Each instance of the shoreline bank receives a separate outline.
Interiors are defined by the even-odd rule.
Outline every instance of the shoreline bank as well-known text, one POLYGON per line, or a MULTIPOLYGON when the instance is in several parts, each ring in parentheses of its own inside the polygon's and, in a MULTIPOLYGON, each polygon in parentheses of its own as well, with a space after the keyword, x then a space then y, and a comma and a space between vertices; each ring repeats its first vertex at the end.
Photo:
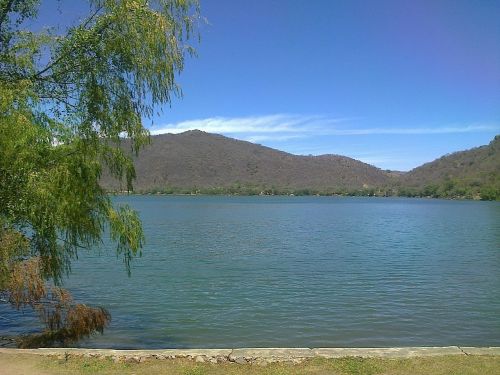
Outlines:
POLYGON ((475 347, 448 346, 444 347, 400 347, 378 348, 245 348, 223 349, 162 349, 140 350, 100 349, 76 348, 50 348, 28 349, 0 348, 0 354, 31 354, 61 359, 76 358, 94 358, 111 359, 116 362, 134 362, 139 363, 151 359, 163 360, 174 359, 186 359, 201 363, 205 362, 216 363, 234 362, 240 364, 254 364, 284 362, 297 364, 309 359, 316 358, 330 359, 351 357, 368 358, 404 358, 427 357, 457 355, 462 356, 477 355, 500 356, 500 347, 475 347))

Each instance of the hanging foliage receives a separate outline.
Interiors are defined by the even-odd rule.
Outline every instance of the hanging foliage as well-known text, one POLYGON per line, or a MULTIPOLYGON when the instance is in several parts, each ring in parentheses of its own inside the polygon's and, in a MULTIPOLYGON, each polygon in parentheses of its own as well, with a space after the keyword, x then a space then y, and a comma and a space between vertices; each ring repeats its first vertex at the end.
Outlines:
POLYGON ((109 231, 129 272, 131 259, 140 253, 144 240, 141 224, 136 212, 125 206, 115 207, 98 182, 104 167, 130 189, 135 173, 129 153, 119 147, 123 138, 128 138, 133 152, 137 153, 149 140, 149 134, 142 121, 151 117, 162 104, 170 102, 172 95, 182 95, 174 79, 183 70, 185 55, 193 55, 193 50, 186 42, 193 32, 199 17, 197 1, 192 0, 96 0, 90 2, 90 13, 80 24, 69 27, 63 35, 50 30, 31 32, 30 24, 37 14, 38 0, 0 0, 0 292, 15 309, 32 308, 37 312, 45 326, 43 333, 23 338, 21 346, 33 346, 70 343, 104 329, 110 320, 110 314, 104 308, 93 308, 74 302, 68 292, 60 287, 62 278, 71 271, 71 262, 82 248, 88 249, 100 242, 105 231, 109 231))

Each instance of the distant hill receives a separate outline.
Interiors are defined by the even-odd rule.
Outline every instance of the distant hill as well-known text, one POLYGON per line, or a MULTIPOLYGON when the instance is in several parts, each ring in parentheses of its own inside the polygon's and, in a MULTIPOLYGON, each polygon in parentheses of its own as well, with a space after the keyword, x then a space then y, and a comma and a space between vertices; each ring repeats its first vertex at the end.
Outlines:
POLYGON ((500 136, 497 136, 487 145, 450 154, 416 168, 401 176, 397 184, 405 193, 419 192, 423 195, 446 197, 462 196, 469 198, 479 195, 483 198, 494 199, 497 195, 500 200, 500 136))
MULTIPOLYGON (((135 191, 166 191, 174 189, 177 193, 181 190, 191 191, 221 188, 225 189, 234 188, 274 189, 281 191, 311 190, 318 191, 343 191, 389 185, 391 178, 389 174, 373 166, 347 157, 336 155, 308 156, 298 156, 259 145, 197 130, 177 134, 164 134, 151 137, 151 144, 142 150, 134 160, 137 176, 134 186, 135 191)), ((105 175, 101 182, 105 188, 112 190, 120 190, 122 186, 105 175)))
MULTIPOLYGON (((422 196, 455 198, 500 199, 500 135, 488 145, 447 155, 407 172, 387 171, 348 157, 336 155, 306 156, 295 155, 259 145, 197 130, 176 134, 164 134, 151 137, 151 144, 143 149, 134 160, 137 176, 133 186, 136 192, 231 194, 328 194, 422 196)), ((113 191, 124 191, 124 185, 105 174, 102 179, 103 188, 113 191)), ((129 149, 126 140, 122 146, 129 149)))

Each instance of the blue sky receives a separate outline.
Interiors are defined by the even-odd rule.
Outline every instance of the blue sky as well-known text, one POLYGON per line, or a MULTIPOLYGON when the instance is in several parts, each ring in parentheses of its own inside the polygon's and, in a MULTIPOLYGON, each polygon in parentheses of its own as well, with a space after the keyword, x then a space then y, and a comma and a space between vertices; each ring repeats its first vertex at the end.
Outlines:
MULTIPOLYGON (((426 0, 415 1, 299 0, 201 0, 201 10, 209 22, 200 26, 201 43, 193 42, 199 57, 187 61, 185 69, 178 79, 184 93, 183 99, 176 99, 148 124, 154 134, 199 129, 250 141, 297 154, 317 154, 332 153, 350 156, 386 169, 408 170, 447 153, 487 144, 500 130, 500 1, 426 0)), ((84 2, 42 1, 40 23, 48 25, 77 18, 87 7, 84 2)))

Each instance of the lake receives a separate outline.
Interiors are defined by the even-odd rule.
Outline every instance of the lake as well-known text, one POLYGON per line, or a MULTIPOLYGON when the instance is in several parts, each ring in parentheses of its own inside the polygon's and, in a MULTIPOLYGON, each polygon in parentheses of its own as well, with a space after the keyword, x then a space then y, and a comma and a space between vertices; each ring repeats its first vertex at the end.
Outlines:
MULTIPOLYGON (((177 196, 124 196, 114 198, 117 203, 127 203, 140 212, 147 238, 142 257, 132 261, 132 276, 128 277, 121 259, 117 258, 108 242, 90 254, 80 253, 80 260, 73 262, 73 272, 66 285, 80 301, 108 308, 114 320, 105 332, 81 343, 85 347, 149 348, 301 347, 463 346, 500 346, 500 202, 488 202, 393 198, 177 196)), ((12 334, 34 324, 30 315, 14 320, 13 312, 2 307, 0 325, 1 334, 12 334)))

